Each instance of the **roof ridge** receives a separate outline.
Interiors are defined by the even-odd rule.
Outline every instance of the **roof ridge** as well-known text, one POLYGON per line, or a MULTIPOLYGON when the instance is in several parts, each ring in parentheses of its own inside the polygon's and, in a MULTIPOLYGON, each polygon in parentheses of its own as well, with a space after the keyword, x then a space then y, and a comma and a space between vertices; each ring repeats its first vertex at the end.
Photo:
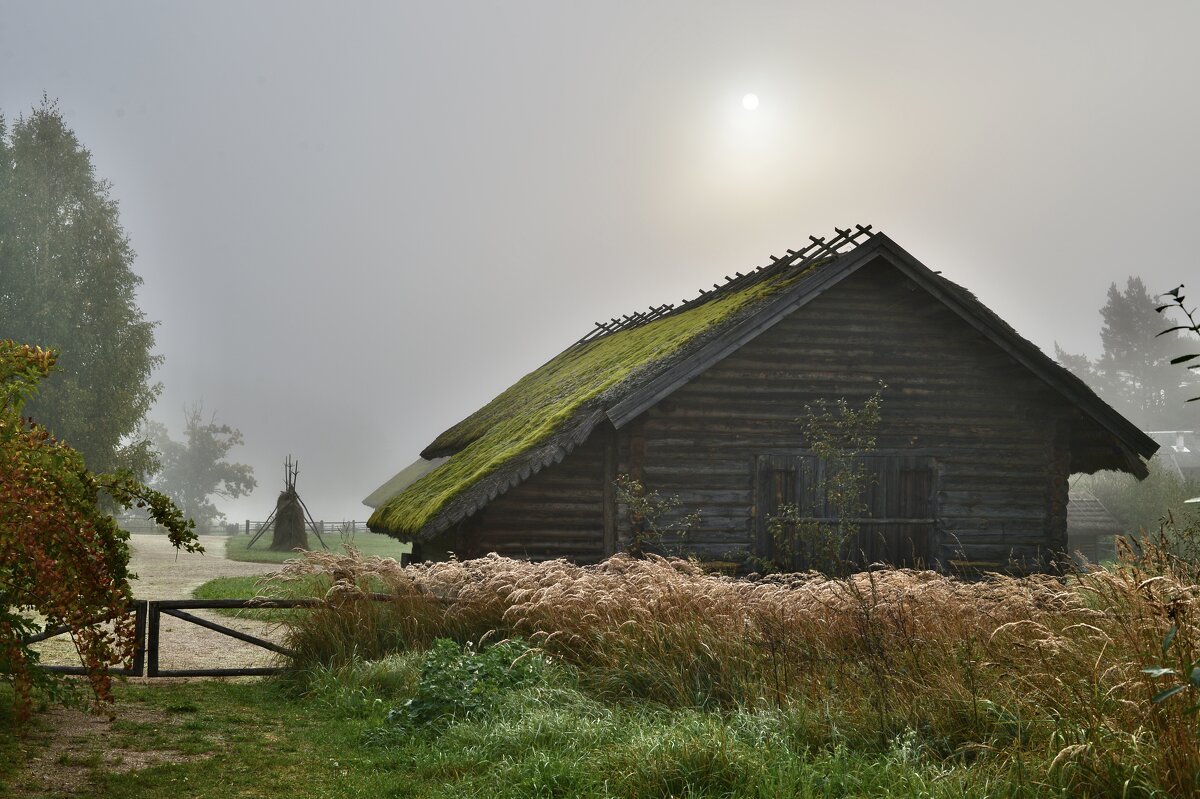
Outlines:
POLYGON ((834 228, 836 234, 828 241, 823 237, 809 236, 810 244, 799 250, 787 250, 787 256, 769 256, 772 263, 759 266, 747 273, 735 272, 734 278, 726 275, 724 284, 714 283, 712 290, 700 289, 698 295, 691 300, 683 299, 680 303, 652 306, 645 312, 636 311, 618 318, 614 317, 608 322, 594 322, 594 328, 571 346, 578 346, 620 331, 639 327, 661 318, 683 312, 730 293, 742 290, 782 270, 796 268, 801 270, 820 258, 832 258, 850 252, 876 235, 872 225, 855 225, 854 230, 834 228))
POLYGON ((831 240, 809 237, 811 243, 745 275, 738 275, 687 303, 659 309, 656 316, 636 314, 573 345, 522 378, 465 419, 442 433, 422 453, 423 457, 451 456, 376 509, 369 520, 372 530, 425 539, 448 528, 546 466, 558 461, 583 441, 605 417, 618 428, 621 404, 656 402, 695 375, 698 360, 725 358, 727 347, 738 348, 778 321, 877 258, 885 261, 993 343, 1097 424, 1081 440, 1087 463, 1096 468, 1118 468, 1139 475, 1139 455, 1158 446, 1100 400, 1086 385, 1054 362, 979 301, 970 291, 930 270, 885 235, 859 225, 855 231, 839 230, 831 240))

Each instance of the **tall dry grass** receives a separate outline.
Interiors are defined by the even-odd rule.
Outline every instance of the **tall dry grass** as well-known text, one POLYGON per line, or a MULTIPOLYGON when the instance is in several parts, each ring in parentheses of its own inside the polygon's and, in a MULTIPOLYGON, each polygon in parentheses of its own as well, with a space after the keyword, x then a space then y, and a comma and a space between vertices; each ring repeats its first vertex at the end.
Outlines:
POLYGON ((378 658, 446 636, 462 641, 519 635, 577 670, 583 688, 612 699, 630 698, 706 708, 805 706, 825 738, 884 744, 905 731, 917 731, 931 753, 962 758, 1005 758, 1031 779, 1089 791, 1144 781, 1177 795, 1196 795, 1200 761, 1194 690, 1152 702, 1175 678, 1142 671, 1166 664, 1184 669, 1200 655, 1195 574, 1163 550, 1150 546, 1108 570, 1091 570, 1064 578, 991 576, 971 583, 928 571, 884 568, 834 580, 815 574, 786 575, 756 582, 707 575, 690 562, 675 559, 616 557, 586 568, 559 561, 536 564, 497 557, 402 567, 393 560, 313 553, 284 567, 280 581, 321 577, 330 585, 325 608, 297 620, 289 630, 298 665, 378 658), (387 594, 388 602, 370 601, 370 592, 387 594), (1175 635, 1166 651, 1162 644, 1172 628, 1175 635))

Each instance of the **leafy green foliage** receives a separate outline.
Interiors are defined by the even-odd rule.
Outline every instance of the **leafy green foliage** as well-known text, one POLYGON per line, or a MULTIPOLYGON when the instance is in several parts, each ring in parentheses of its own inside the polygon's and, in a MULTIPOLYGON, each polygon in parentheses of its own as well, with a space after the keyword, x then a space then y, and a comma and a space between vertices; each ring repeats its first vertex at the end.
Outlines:
POLYGON ((389 715, 389 720, 407 726, 421 726, 458 718, 474 717, 489 712, 501 693, 534 684, 544 675, 545 663, 540 653, 530 649, 519 639, 505 640, 477 651, 470 643, 463 647, 448 638, 435 640, 425 655, 419 683, 415 695, 389 715))
POLYGON ((205 420, 201 406, 194 406, 185 412, 185 442, 178 442, 171 439, 164 425, 149 421, 143 429, 160 453, 160 468, 150 482, 154 487, 170 496, 182 509, 185 515, 202 528, 225 518, 210 499, 214 496, 231 499, 249 494, 257 486, 252 467, 245 464, 229 462, 226 457, 230 450, 244 442, 241 431, 224 424, 218 425, 214 414, 205 420))
POLYGON ((89 153, 67 127, 56 104, 43 99, 42 105, 16 120, 9 132, 1 116, 0 121, 0 339, 37 342, 58 352, 61 375, 29 403, 29 412, 82 455, 90 469, 105 472, 123 468, 144 476, 154 464, 154 455, 147 442, 132 437, 161 389, 149 379, 162 357, 151 354, 155 328, 136 305, 135 291, 142 280, 130 269, 135 255, 119 221, 117 203, 109 197, 109 183, 96 177, 89 153))
POLYGON ((55 367, 54 352, 0 339, 0 678, 10 681, 16 690, 18 717, 28 718, 34 682, 52 688, 49 676, 35 669, 38 654, 21 640, 40 627, 34 614, 44 620, 44 628, 67 624, 94 691, 101 701, 110 698, 110 681, 106 668, 130 657, 134 644, 132 616, 121 616, 130 601, 127 536, 99 505, 104 497, 121 506, 144 508, 169 531, 170 541, 191 551, 199 550, 192 526, 167 497, 138 483, 128 473, 94 474, 86 469, 80 454, 22 415, 24 403, 36 393, 40 381, 55 367), (109 629, 94 623, 97 618, 117 617, 109 629))
MULTIPOLYGON (((1200 660, 1193 660, 1176 652, 1177 663, 1176 667, 1161 666, 1144 668, 1142 672, 1154 678, 1169 677, 1176 678, 1174 684, 1157 693, 1152 700, 1156 705, 1186 690, 1200 693, 1200 660)), ((1174 624, 1163 638, 1162 647, 1163 662, 1169 661, 1179 628, 1178 624, 1174 624)), ((1193 715, 1200 711, 1200 700, 1192 703, 1187 712, 1193 715)))
POLYGON ((838 399, 831 408, 824 400, 805 407, 805 415, 798 420, 805 441, 814 456, 824 464, 822 480, 806 479, 805 484, 811 487, 810 496, 804 499, 804 507, 796 503, 786 503, 767 519, 767 528, 774 541, 775 559, 757 558, 769 571, 788 570, 797 556, 808 568, 828 574, 840 574, 846 571, 846 543, 857 539, 859 524, 854 520, 862 517, 870 510, 863 499, 870 479, 863 457, 874 450, 882 411, 883 384, 860 408, 851 407, 845 398, 838 399), (833 519, 818 518, 812 505, 817 497, 824 499, 825 510, 833 519))
POLYGON ((629 553, 640 557, 648 552, 682 554, 688 533, 700 525, 701 515, 699 509, 667 521, 668 517, 682 505, 682 501, 676 494, 665 498, 656 491, 648 491, 640 481, 627 474, 621 474, 614 482, 616 500, 624 509, 630 523, 630 538, 627 548, 629 553))
MULTIPOLYGON (((1156 334, 1156 337, 1171 335, 1179 331, 1185 331, 1200 336, 1200 326, 1195 317, 1196 308, 1188 309, 1185 305, 1185 296, 1181 293, 1185 285, 1181 284, 1175 288, 1161 296, 1167 296, 1172 299, 1167 303, 1156 307, 1155 312, 1162 314, 1170 310, 1180 310, 1186 319, 1186 323, 1176 324, 1156 334)), ((1200 353, 1184 353, 1171 359, 1170 364, 1175 365, 1187 363, 1186 369, 1191 370, 1200 369, 1200 363, 1194 363, 1195 359, 1200 358, 1200 353)), ((1188 402, 1197 401, 1200 396, 1189 397, 1188 402)))

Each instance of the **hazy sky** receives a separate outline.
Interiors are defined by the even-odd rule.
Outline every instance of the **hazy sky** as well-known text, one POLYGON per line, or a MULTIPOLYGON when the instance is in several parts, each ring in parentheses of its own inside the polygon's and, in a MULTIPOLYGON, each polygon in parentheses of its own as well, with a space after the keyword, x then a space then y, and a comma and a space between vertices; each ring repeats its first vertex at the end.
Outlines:
POLYGON ((446 428, 587 331, 595 320, 681 298, 837 226, 874 223, 929 267, 964 285, 1036 344, 1098 354, 1099 310, 1109 284, 1136 273, 1162 292, 1197 272, 1191 223, 1200 207, 1199 3, 1035 2, 585 3, 0 2, 0 112, 10 119, 55 96, 118 201, 144 283, 140 305, 157 327, 163 395, 152 415, 179 432, 185 405, 198 402, 244 432, 247 445, 233 454, 254 466, 261 486, 250 498, 221 504, 233 519, 264 518, 273 506, 288 452, 301 459, 298 489, 317 518, 365 518, 361 500, 446 428), (746 92, 761 98, 753 113, 741 107, 746 92))

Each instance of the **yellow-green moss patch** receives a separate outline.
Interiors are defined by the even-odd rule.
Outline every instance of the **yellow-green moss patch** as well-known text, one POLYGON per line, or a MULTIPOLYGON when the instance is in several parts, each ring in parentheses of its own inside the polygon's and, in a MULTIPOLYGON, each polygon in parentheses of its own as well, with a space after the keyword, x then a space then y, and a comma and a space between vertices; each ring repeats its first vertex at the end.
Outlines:
POLYGON ((376 510, 368 522, 372 529, 408 536, 414 535, 435 518, 451 499, 491 473, 507 461, 551 439, 584 405, 627 379, 663 361, 737 313, 769 297, 798 278, 785 272, 695 307, 636 328, 625 330, 570 348, 516 383, 467 419, 442 434, 427 451, 462 447, 447 460, 376 510))

